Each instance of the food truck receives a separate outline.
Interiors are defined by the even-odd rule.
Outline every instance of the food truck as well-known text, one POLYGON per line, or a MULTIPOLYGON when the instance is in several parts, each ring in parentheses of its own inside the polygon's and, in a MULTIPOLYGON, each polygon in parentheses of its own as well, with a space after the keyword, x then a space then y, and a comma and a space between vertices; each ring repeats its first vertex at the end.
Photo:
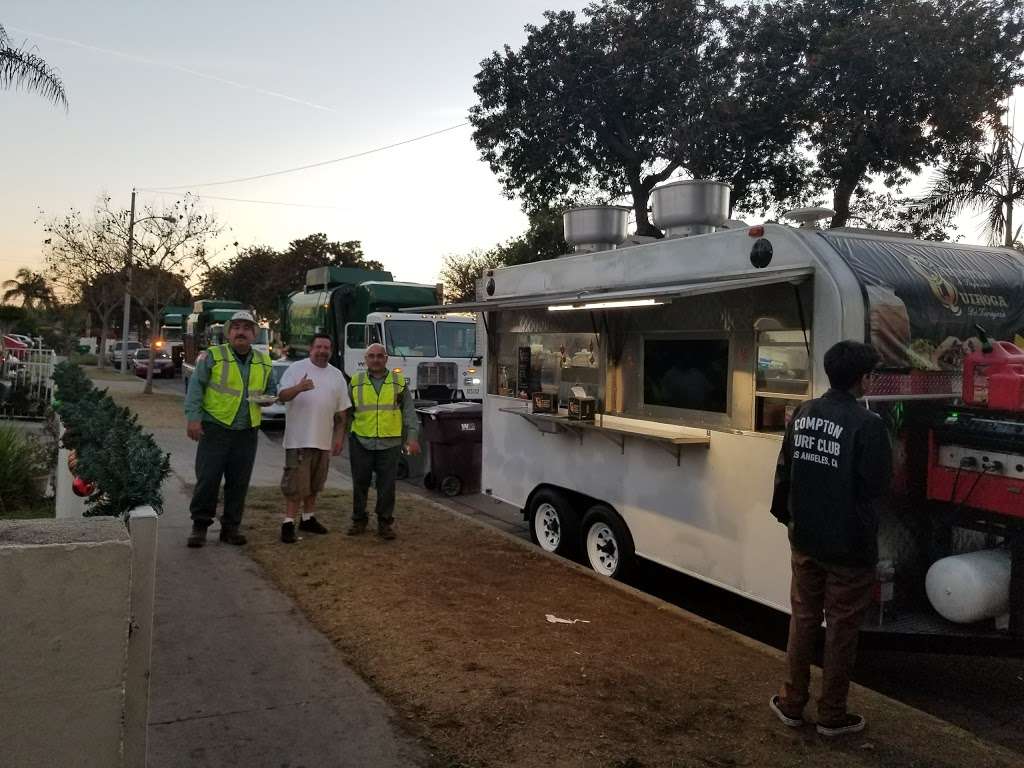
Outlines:
MULTIPOLYGON (((688 181, 659 186, 652 196, 655 223, 666 230, 665 239, 627 238, 628 208, 600 206, 566 212, 565 236, 576 252, 561 259, 486 271, 478 284, 478 300, 446 309, 478 312, 486 328, 483 469, 484 492, 522 509, 534 541, 549 552, 580 554, 598 573, 620 578, 637 556, 672 568, 784 612, 789 612, 789 547, 786 530, 769 514, 775 468, 787 422, 800 404, 827 391, 823 352, 843 338, 869 342, 883 355, 864 404, 884 417, 894 447, 893 485, 880 507, 878 586, 871 625, 905 633, 990 635, 1024 647, 1024 356, 1012 343, 1024 326, 1024 256, 1014 250, 929 242, 863 229, 820 229, 814 221, 832 212, 812 208, 791 213, 800 227, 729 220, 729 188, 719 183, 688 181)), ((829 440, 807 448, 828 462, 829 440)))

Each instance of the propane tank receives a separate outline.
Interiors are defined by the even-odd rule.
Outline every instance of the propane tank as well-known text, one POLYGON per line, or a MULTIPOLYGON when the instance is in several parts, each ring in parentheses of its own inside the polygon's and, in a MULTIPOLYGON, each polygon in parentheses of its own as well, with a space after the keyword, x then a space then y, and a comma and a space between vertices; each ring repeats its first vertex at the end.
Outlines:
POLYGON ((925 582, 927 596, 933 607, 943 618, 956 623, 971 623, 1000 616, 1008 613, 1011 569, 1011 553, 1004 549, 990 549, 947 557, 936 561, 928 570, 925 582))

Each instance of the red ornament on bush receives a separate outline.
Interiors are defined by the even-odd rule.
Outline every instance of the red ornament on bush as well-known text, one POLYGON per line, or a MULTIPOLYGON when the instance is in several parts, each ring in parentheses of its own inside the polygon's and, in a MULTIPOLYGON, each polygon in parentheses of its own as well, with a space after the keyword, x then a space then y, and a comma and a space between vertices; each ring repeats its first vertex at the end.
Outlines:
POLYGON ((87 497, 91 495, 95 492, 95 484, 87 482, 87 481, 80 477, 75 477, 73 481, 72 489, 75 494, 80 497, 87 497))

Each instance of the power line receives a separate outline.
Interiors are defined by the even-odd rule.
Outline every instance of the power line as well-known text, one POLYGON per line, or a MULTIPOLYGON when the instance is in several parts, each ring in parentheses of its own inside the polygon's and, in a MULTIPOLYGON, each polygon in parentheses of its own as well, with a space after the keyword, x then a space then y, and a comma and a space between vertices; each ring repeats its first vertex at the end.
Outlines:
MULTIPOLYGON (((223 201, 256 204, 318 209, 341 210, 338 206, 300 203, 281 201, 273 201, 233 198, 201 194, 195 194, 195 198, 223 201)), ((175 195, 178 193, 169 189, 151 188, 138 188, 138 191, 152 193, 160 195, 175 195)))
POLYGON ((245 182, 293 173, 339 163, 392 149, 437 136, 469 125, 468 120, 464 122, 404 140, 337 158, 300 166, 250 176, 218 181, 160 187, 164 190, 185 190, 199 187, 218 186, 245 182))

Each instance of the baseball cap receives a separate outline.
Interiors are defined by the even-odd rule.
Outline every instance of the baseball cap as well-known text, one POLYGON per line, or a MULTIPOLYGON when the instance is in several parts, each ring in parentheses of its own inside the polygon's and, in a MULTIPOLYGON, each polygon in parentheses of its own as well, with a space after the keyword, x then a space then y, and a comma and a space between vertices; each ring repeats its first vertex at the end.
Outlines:
POLYGON ((251 312, 245 310, 241 310, 234 313, 230 318, 229 325, 237 321, 244 321, 256 325, 256 320, 251 312))

